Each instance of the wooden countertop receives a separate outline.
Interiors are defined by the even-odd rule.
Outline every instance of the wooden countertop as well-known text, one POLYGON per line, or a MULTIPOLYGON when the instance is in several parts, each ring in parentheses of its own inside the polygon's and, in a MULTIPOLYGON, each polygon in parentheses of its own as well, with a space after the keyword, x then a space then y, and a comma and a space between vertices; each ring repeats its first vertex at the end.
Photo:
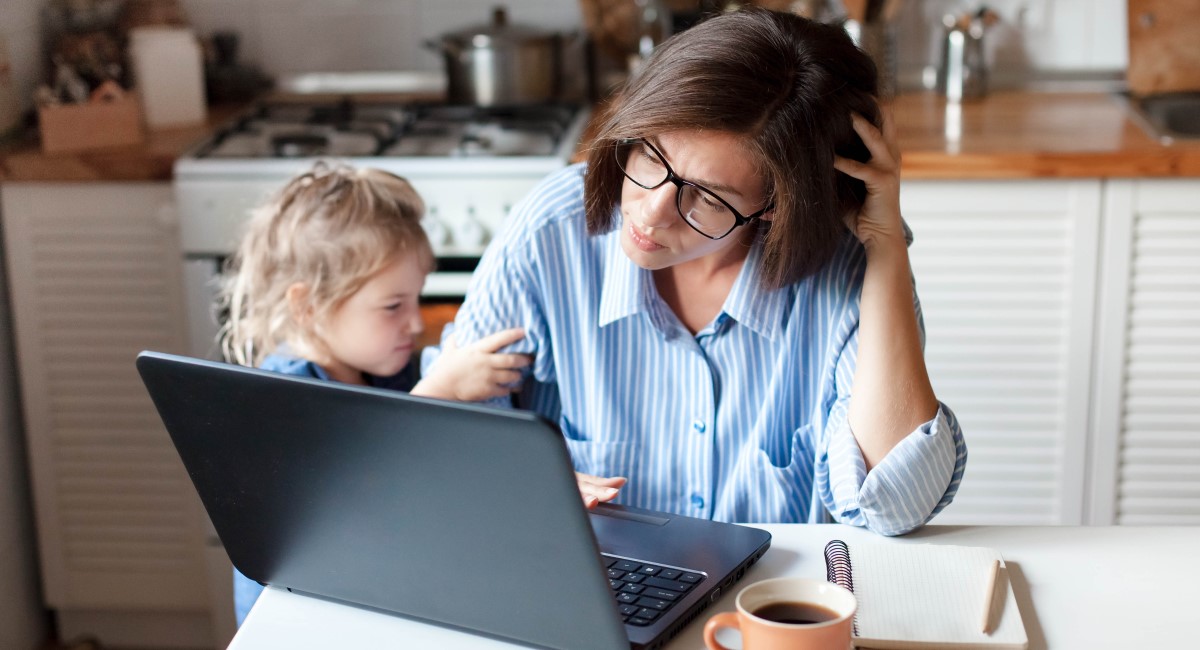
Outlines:
MULTIPOLYGON (((904 179, 1002 179, 1131 177, 1200 177, 1200 140, 1165 146, 1150 138, 1131 118, 1119 99, 1104 93, 1056 93, 1007 91, 993 93, 981 101, 963 104, 957 119, 942 97, 932 93, 901 94, 893 103, 903 154, 904 179)), ((243 106, 212 109, 206 126, 150 133, 142 145, 56 155, 42 153, 35 137, 0 153, 0 181, 169 181, 175 158, 208 135, 214 127, 232 118, 243 106)))
POLYGON ((1005 92, 992 94, 981 101, 962 104, 959 115, 938 94, 924 93, 899 95, 893 105, 902 153, 902 173, 904 179, 983 179, 1169 177, 1200 177, 1200 140, 1164 146, 1149 136, 1129 115, 1129 111, 1115 96, 1099 93, 1076 93, 1005 92))
POLYGON ((994 93, 979 101, 948 107, 943 97, 934 93, 910 93, 900 95, 892 101, 902 153, 902 173, 904 180, 925 179, 965 180, 1062 178, 1200 177, 1200 140, 1165 146, 1152 139, 1130 118, 1128 109, 1113 95, 1097 92, 1075 92, 1057 93, 1011 91, 994 93))
POLYGON ((37 131, 26 133, 23 139, 0 150, 0 181, 52 182, 123 181, 169 181, 172 177, 174 161, 188 149, 208 137, 217 128, 247 109, 246 105, 209 107, 206 123, 201 125, 146 132, 144 141, 140 144, 72 152, 49 154, 42 152, 37 131))

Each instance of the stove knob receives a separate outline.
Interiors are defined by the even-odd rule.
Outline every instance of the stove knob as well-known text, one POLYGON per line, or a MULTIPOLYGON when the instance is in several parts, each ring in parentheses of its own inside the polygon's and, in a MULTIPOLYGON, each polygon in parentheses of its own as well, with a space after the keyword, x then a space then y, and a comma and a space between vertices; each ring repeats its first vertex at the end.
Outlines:
POLYGON ((488 233, 486 229, 476 216, 474 208, 468 208, 466 218, 456 225, 454 231, 454 240, 459 247, 470 250, 476 250, 482 248, 486 241, 488 233))
POLYGON ((449 237, 449 232, 446 225, 438 216, 436 207, 431 207, 425 217, 421 220, 421 224, 429 239, 432 247, 436 250, 443 247, 448 243, 449 237))

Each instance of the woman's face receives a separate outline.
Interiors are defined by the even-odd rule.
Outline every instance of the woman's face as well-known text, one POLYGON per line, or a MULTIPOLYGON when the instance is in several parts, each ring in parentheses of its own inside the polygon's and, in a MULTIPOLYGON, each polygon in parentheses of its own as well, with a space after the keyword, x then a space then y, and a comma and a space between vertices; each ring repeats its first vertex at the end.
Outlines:
MULTIPOLYGON (((736 246, 744 256, 743 238, 752 230, 742 226, 720 240, 709 239, 684 222, 677 207, 677 185, 668 182, 648 191, 625 177, 621 197, 622 228, 620 241, 625 254, 637 265, 648 270, 657 270, 712 256, 725 256, 736 246)), ((743 215, 750 215, 761 209, 765 202, 763 184, 739 136, 724 132, 681 131, 647 138, 662 155, 671 169, 680 178, 700 185, 718 195, 743 215)))

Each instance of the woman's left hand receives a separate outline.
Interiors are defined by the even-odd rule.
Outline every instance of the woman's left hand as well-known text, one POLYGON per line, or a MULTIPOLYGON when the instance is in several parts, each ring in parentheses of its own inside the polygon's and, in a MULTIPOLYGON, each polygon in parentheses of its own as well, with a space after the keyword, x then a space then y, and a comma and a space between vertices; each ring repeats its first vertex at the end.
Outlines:
POLYGON ((628 480, 623 477, 602 477, 576 472, 578 486, 585 505, 589 509, 594 509, 599 503, 613 500, 628 480))
POLYGON ((835 155, 834 167, 839 171, 864 182, 867 190, 867 196, 861 210, 846 216, 846 224, 868 250, 881 243, 896 242, 902 247, 906 245, 900 213, 899 198, 900 152, 890 108, 881 107, 882 129, 876 127, 856 112, 851 115, 853 127, 871 153, 871 159, 865 163, 835 155))

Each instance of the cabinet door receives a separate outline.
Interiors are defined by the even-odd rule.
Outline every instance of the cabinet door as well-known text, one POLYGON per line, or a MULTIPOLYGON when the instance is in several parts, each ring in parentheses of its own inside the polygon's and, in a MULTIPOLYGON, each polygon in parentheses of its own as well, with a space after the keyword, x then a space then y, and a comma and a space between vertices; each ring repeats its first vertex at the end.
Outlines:
POLYGON ((1200 180, 1133 180, 1110 182, 1106 188, 1103 272, 1097 351, 1098 367, 1093 414, 1094 456, 1089 524, 1200 524, 1200 180))
POLYGON ((203 573, 198 504, 188 479, 134 368, 135 355, 142 349, 185 352, 180 272, 181 258, 169 184, 4 184, 2 186, 4 231, 45 599, 52 608, 81 610, 204 610, 208 607, 203 573))
POLYGON ((970 454, 965 475, 954 503, 936 521, 940 523, 1003 524, 1070 524, 1082 521, 1088 396, 1101 183, 1092 181, 907 182, 903 185, 902 210, 916 237, 910 253, 927 332, 926 359, 935 392, 959 416, 970 454))

